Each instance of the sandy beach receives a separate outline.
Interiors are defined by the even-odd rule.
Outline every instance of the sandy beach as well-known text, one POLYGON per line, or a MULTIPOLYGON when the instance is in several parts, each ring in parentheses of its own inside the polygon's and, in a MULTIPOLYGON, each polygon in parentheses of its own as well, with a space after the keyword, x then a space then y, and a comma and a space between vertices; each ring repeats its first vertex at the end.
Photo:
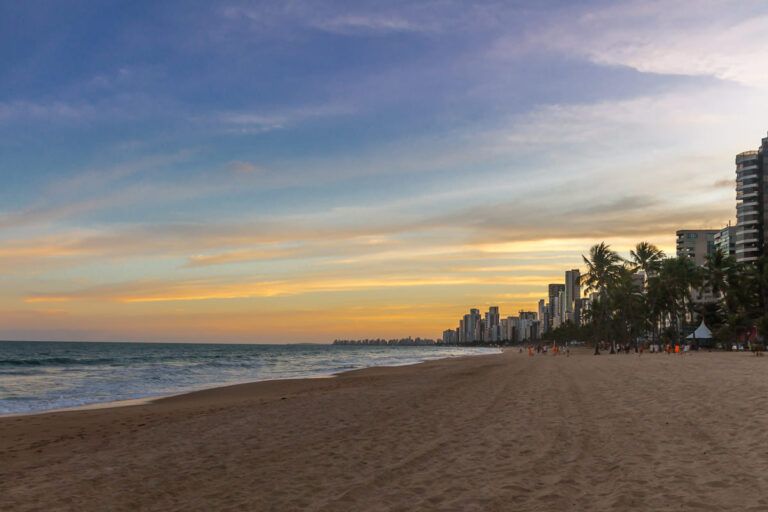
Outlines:
POLYGON ((698 353, 684 356, 640 355, 593 356, 586 349, 571 356, 528 356, 519 352, 436 361, 413 366, 353 371, 335 378, 257 383, 208 390, 136 406, 0 418, 0 510, 250 510, 384 511, 389 510, 565 511, 582 510, 768 510, 768 403, 768 359, 741 353, 698 353))

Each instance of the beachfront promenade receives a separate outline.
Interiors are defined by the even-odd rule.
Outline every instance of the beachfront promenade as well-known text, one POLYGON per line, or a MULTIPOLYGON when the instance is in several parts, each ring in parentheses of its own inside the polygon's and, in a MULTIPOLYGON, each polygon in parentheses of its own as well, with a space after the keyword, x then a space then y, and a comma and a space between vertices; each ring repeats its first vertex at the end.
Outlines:
POLYGON ((580 349, 569 357, 519 354, 515 349, 502 354, 432 362, 416 366, 355 371, 335 379, 275 382, 221 388, 139 406, 0 419, 0 510, 317 510, 330 511, 439 510, 475 511, 675 510, 768 510, 768 446, 764 432, 768 423, 768 358, 756 358, 746 353, 696 353, 679 356, 661 354, 592 356, 589 349, 580 349))

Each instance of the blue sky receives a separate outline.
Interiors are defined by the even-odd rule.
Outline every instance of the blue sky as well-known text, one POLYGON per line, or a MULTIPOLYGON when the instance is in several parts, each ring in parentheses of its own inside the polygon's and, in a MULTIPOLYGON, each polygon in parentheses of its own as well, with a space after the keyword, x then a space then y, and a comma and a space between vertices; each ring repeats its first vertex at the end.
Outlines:
POLYGON ((675 228, 719 227, 734 218, 733 159, 736 152, 755 148, 768 131, 768 52, 768 7, 763 1, 685 2, 2 2, 0 10, 0 251, 0 338, 270 341, 319 341, 337 336, 436 335, 467 307, 499 304, 509 315, 532 304, 593 242, 604 239, 622 250, 642 238, 671 249, 675 228))

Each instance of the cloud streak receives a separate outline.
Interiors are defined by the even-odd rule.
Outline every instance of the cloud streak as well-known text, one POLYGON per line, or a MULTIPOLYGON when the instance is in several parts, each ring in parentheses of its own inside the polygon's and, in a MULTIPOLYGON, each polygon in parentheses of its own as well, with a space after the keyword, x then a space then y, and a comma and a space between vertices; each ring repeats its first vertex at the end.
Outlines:
POLYGON ((697 3, 695 10, 686 1, 626 1, 597 9, 588 7, 573 15, 566 21, 561 19, 532 36, 530 43, 569 53, 577 52, 601 64, 630 66, 642 72, 711 76, 748 85, 764 87, 768 84, 768 71, 754 65, 768 53, 768 11, 762 1, 705 1, 697 3))

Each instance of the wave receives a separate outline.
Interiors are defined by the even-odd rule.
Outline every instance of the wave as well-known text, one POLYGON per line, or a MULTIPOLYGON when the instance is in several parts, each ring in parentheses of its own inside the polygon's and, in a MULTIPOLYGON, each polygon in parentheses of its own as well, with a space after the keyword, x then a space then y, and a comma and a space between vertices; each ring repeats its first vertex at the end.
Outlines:
POLYGON ((70 407, 93 403, 160 396, 237 383, 279 379, 326 376, 349 370, 374 366, 397 366, 431 359, 488 352, 494 350, 477 348, 312 346, 249 345, 240 346, 206 345, 104 344, 6 343, 0 345, 0 415, 70 407))
POLYGON ((14 358, 8 359, 0 359, 0 366, 59 366, 82 365, 95 365, 112 364, 119 361, 113 358, 96 358, 88 359, 61 357, 52 357, 50 358, 18 359, 14 358))

